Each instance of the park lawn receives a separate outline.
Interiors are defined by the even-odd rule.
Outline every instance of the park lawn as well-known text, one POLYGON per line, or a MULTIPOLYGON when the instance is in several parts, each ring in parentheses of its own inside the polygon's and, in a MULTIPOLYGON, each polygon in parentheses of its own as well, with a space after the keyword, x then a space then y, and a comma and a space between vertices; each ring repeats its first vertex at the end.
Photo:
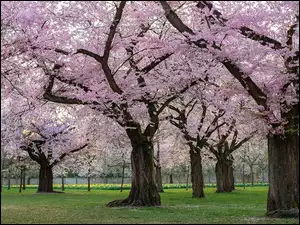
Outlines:
POLYGON ((247 187, 246 189, 240 188, 231 193, 215 193, 215 188, 205 188, 205 199, 193 199, 191 196, 191 188, 187 191, 184 189, 167 189, 161 195, 162 207, 130 208, 111 208, 105 207, 105 204, 113 200, 124 198, 129 194, 128 190, 122 192, 110 190, 93 190, 89 192, 82 190, 68 190, 63 194, 35 194, 35 190, 26 190, 19 194, 17 187, 8 191, 4 189, 1 195, 1 223, 6 224, 10 223, 41 224, 49 223, 64 224, 98 224, 102 223, 121 224, 154 223, 193 223, 202 224, 207 223, 228 224, 232 223, 241 224, 253 223, 274 224, 299 224, 299 219, 272 219, 264 217, 266 209, 267 191, 268 187, 247 187))

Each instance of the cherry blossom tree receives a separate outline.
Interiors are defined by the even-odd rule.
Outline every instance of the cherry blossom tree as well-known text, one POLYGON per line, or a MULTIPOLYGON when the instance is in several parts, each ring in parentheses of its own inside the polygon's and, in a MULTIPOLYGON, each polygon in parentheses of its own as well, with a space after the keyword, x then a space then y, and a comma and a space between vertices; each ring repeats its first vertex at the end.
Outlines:
POLYGON ((299 72, 299 47, 295 42, 299 35, 298 27, 299 15, 299 4, 294 2, 280 2, 276 3, 260 2, 255 4, 248 4, 244 2, 234 4, 230 3, 230 7, 235 6, 233 10, 229 10, 224 3, 215 5, 211 2, 199 1, 189 8, 192 12, 188 21, 183 22, 178 15, 167 2, 161 1, 160 3, 168 20, 179 32, 183 34, 188 42, 198 47, 199 51, 208 52, 222 65, 224 69, 237 79, 246 92, 254 99, 258 106, 266 123, 269 127, 268 140, 269 175, 270 186, 268 195, 267 210, 267 215, 277 217, 284 215, 299 215, 299 127, 298 110, 299 88, 298 84, 299 72), (191 22, 198 25, 192 27, 191 22), (264 78, 259 79, 263 74, 264 78), (256 55, 254 57, 248 55, 256 55))
MULTIPOLYGON (((270 186, 267 211, 274 216, 278 210, 287 210, 299 207, 298 196, 299 167, 298 116, 298 46, 295 40, 298 36, 298 3, 288 2, 262 2, 253 4, 245 2, 232 2, 228 3, 203 1, 195 2, 160 2, 1 2, 1 61, 3 65, 1 69, 1 84, 4 88, 3 92, 10 93, 12 89, 19 92, 26 102, 21 111, 30 110, 38 99, 68 105, 81 105, 85 108, 92 108, 117 122, 126 133, 132 146, 132 186, 129 196, 124 200, 111 202, 108 206, 131 205, 161 205, 154 176, 153 149, 153 138, 158 128, 161 115, 167 106, 192 86, 200 82, 209 83, 219 80, 219 88, 227 98, 238 92, 245 98, 251 98, 257 104, 251 104, 250 110, 266 122, 259 127, 268 134, 270 186), (222 80, 223 75, 227 80, 229 75, 237 81, 230 89, 224 88, 229 82, 222 80), (275 170, 278 166, 283 167, 281 171, 275 170)), ((218 95, 209 101, 218 101, 218 95)), ((231 114, 230 109, 226 107, 226 113, 231 114)))
MULTIPOLYGON (((158 194, 154 177, 153 156, 153 146, 152 139, 158 127, 159 121, 159 116, 168 103, 175 99, 177 94, 185 91, 200 80, 198 71, 191 71, 192 76, 186 78, 185 64, 174 73, 173 67, 180 61, 185 49, 181 47, 181 41, 173 40, 171 36, 167 36, 162 28, 164 23, 162 19, 156 17, 156 9, 149 10, 148 6, 142 2, 126 4, 126 2, 117 3, 109 2, 65 3, 61 4, 53 2, 37 3, 21 3, 15 4, 5 4, 6 12, 3 17, 16 27, 23 31, 18 34, 22 42, 18 42, 25 49, 26 55, 33 58, 40 74, 46 80, 39 89, 43 94, 44 99, 61 104, 77 104, 86 105, 101 112, 114 120, 125 129, 132 146, 132 187, 128 198, 124 200, 111 202, 108 206, 130 205, 145 206, 160 205, 160 198, 158 194), (143 128, 136 114, 139 110, 149 114, 148 123, 143 128), (157 76, 162 73, 169 74, 171 70, 174 79, 165 85, 165 76, 157 76), (134 23, 132 22, 142 11, 144 18, 134 23), (161 63, 169 59, 171 63, 166 66, 161 63), (62 32, 56 33, 58 24, 62 32), (9 16, 12 10, 15 17, 9 16), (174 53, 177 48, 182 51, 174 53), (137 13, 137 9, 142 10, 137 13), (105 20, 101 19, 105 15, 105 20)), ((11 54, 7 47, 6 56, 11 54)), ((8 68, 7 73, 12 73, 8 68)))
MULTIPOLYGON (((20 148, 28 153, 31 159, 35 161, 40 165, 39 182, 38 192, 53 192, 53 173, 52 168, 65 158, 68 155, 81 150, 87 146, 87 143, 83 144, 78 143, 78 141, 74 141, 74 133, 73 130, 77 129, 67 124, 54 124, 56 123, 46 121, 46 123, 38 124, 31 123, 32 127, 27 127, 27 129, 22 130, 24 140, 20 148), (73 135, 72 139, 69 137, 73 135)), ((82 138, 77 137, 79 141, 82 138)))

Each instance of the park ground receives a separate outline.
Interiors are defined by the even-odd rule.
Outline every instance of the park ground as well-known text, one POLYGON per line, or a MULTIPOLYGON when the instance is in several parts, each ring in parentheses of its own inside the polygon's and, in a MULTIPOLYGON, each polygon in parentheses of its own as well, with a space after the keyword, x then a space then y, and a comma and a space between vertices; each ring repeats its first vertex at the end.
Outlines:
POLYGON ((202 224, 212 223, 223 224, 299 224, 299 219, 274 219, 265 217, 267 196, 268 187, 248 187, 244 190, 241 186, 231 193, 215 193, 216 188, 205 188, 205 199, 193 199, 191 196, 191 189, 187 190, 183 189, 167 189, 161 195, 162 207, 130 208, 111 208, 105 207, 105 204, 113 200, 124 198, 128 195, 129 191, 125 190, 121 194, 119 190, 92 190, 90 193, 85 190, 67 190, 62 194, 36 194, 34 189, 28 189, 19 194, 17 188, 13 188, 9 190, 4 189, 1 195, 1 224, 7 224, 11 223, 18 224, 43 224, 47 223, 60 224, 134 224, 151 223, 158 224, 168 223, 185 224, 189 223, 202 224))

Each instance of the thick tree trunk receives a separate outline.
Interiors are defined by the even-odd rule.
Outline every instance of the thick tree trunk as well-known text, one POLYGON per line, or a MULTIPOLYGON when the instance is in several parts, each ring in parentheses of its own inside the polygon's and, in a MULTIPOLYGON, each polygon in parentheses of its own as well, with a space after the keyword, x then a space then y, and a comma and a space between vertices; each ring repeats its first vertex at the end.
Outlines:
POLYGON ((126 199, 122 200, 117 200, 109 203, 106 205, 110 207, 121 206, 157 206, 161 205, 160 196, 157 189, 155 178, 155 171, 153 158, 154 154, 152 142, 148 140, 140 134, 139 134, 137 130, 129 131, 127 129, 127 133, 131 141, 132 147, 131 158, 132 174, 132 178, 131 189, 129 195, 126 199))
POLYGON ((169 176, 170 184, 173 184, 173 175, 172 172, 169 176))
POLYGON ((204 185, 202 169, 202 161, 200 153, 200 151, 195 149, 194 146, 190 146, 190 150, 191 168, 191 172, 192 192, 192 197, 197 198, 201 198, 205 197, 204 194, 204 185))
POLYGON ((287 118, 289 122, 288 127, 285 132, 285 138, 280 137, 279 135, 269 136, 268 139, 268 148, 269 170, 269 186, 267 206, 267 215, 271 217, 299 217, 299 126, 299 119, 298 108, 295 106, 285 118, 287 118))
POLYGON ((36 192, 53 192, 53 176, 52 167, 47 165, 40 165, 39 176, 39 180, 38 191, 36 192))
POLYGON ((27 178, 27 185, 30 185, 30 179, 32 178, 28 177, 27 178))
POLYGON ((216 172, 217 190, 217 192, 232 192, 233 189, 234 191, 234 179, 233 174, 232 161, 227 159, 226 160, 218 159, 215 170, 216 172))

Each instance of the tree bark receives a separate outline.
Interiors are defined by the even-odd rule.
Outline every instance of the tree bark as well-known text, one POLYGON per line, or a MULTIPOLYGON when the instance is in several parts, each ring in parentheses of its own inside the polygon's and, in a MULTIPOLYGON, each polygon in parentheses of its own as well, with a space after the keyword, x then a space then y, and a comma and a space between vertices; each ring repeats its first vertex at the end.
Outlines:
POLYGON ((28 177, 27 178, 27 185, 30 185, 30 179, 32 178, 28 177))
POLYGON ((41 166, 40 164, 39 176, 39 180, 38 191, 36 192, 53 192, 53 174, 52 167, 48 165, 42 164, 41 166))
POLYGON ((232 192, 233 189, 234 191, 234 183, 233 170, 232 166, 233 162, 231 160, 225 159, 218 159, 215 170, 216 172, 217 190, 217 192, 232 192))
POLYGON ((285 139, 278 135, 268 136, 268 148, 269 170, 269 186, 267 206, 267 216, 274 217, 299 217, 299 126, 299 122, 298 105, 296 105, 286 116, 289 122, 288 126, 285 131, 285 139))
POLYGON ((192 192, 192 197, 195 198, 201 198, 205 197, 204 194, 204 185, 202 169, 202 159, 199 150, 196 150, 194 146, 190 146, 190 150, 191 168, 191 172, 192 192))
POLYGON ((131 158, 132 174, 132 178, 131 189, 129 195, 126 199, 122 200, 117 200, 109 203, 106 205, 110 207, 121 206, 157 206, 161 205, 160 196, 156 185, 155 176, 155 171, 153 158, 154 154, 153 146, 152 142, 148 138, 143 136, 138 130, 130 130, 126 130, 126 131, 130 139, 132 147, 131 158))

